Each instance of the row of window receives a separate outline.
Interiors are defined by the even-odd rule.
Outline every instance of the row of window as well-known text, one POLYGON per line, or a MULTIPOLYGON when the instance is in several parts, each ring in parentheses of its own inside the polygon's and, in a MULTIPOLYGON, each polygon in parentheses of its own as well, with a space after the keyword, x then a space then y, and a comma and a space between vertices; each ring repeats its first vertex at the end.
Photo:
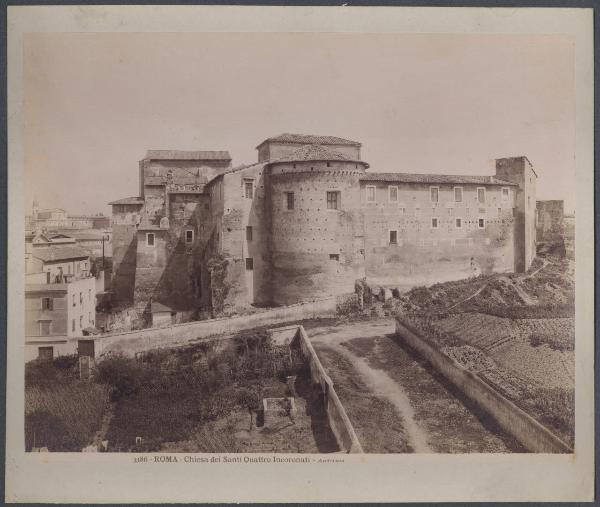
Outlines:
MULTIPOLYGON (((50 336, 52 333, 52 321, 48 320, 44 320, 39 322, 40 330, 40 336, 50 336)), ((93 326, 96 324, 92 318, 91 312, 88 312, 88 325, 93 326)), ((76 332, 76 324, 77 320, 72 318, 72 332, 76 332)), ((79 316, 79 330, 83 329, 83 316, 79 316)))
MULTIPOLYGON (((89 312, 88 315, 88 325, 94 326, 94 321, 91 317, 91 312, 89 312)), ((79 316, 79 330, 83 329, 83 316, 79 316)), ((72 332, 76 332, 76 319, 72 319, 72 332)))
MULTIPOLYGON (((50 297, 45 297, 41 299, 42 310, 46 311, 50 311, 54 310, 54 299, 50 297)), ((72 306, 76 308, 77 302, 77 295, 73 293, 72 298, 72 306)), ((79 302, 82 306, 84 298, 83 292, 79 292, 79 302)), ((93 290, 89 289, 88 294, 88 301, 92 302, 92 291, 93 290)))
MULTIPOLYGON (((340 209, 341 199, 341 192, 337 191, 327 191, 326 195, 327 209, 340 209)), ((295 207, 295 201, 294 192, 284 192, 284 204, 286 210, 293 210, 295 207)), ((398 186, 388 186, 388 196, 389 202, 398 202, 398 186)), ((366 186, 367 198, 367 202, 376 202, 376 186, 366 186)), ((477 201, 483 205, 486 201, 486 190, 484 186, 477 188, 477 201)), ((430 201, 435 203, 439 202, 439 187, 430 187, 430 201)), ((454 187, 454 202, 463 202, 463 187, 454 187)), ((501 191, 502 201, 509 201, 509 187, 502 187, 501 191)), ((405 208, 401 209, 405 212, 405 208)))
MULTIPOLYGON (((192 229, 186 229, 184 235, 185 243, 188 244, 192 244, 194 241, 194 230, 192 229)), ((151 247, 155 246, 155 233, 146 233, 146 246, 151 247)))
MULTIPOLYGON (((44 304, 48 304, 48 305, 52 306, 52 299, 50 298, 43 298, 42 303, 43 309, 47 309, 51 310, 53 308, 44 308, 44 304)), ((72 307, 76 307, 77 302, 77 298, 75 293, 72 296, 72 307)), ((90 288, 88 291, 88 301, 92 302, 92 291, 90 288)), ((83 294, 81 291, 79 294, 79 303, 83 305, 83 294)))
MULTIPOLYGON (((389 230, 389 244, 397 244, 397 230, 389 230)), ((486 229, 486 222, 485 218, 477 218, 477 225, 479 229, 486 229)), ((454 225, 456 229, 463 229, 463 219, 458 217, 454 221, 454 225)), ((437 217, 431 217, 431 228, 435 229, 439 228, 439 221, 437 217)))
MULTIPOLYGON (((390 185, 388 188, 388 202, 398 202, 399 196, 399 187, 390 185)), ((377 187, 373 185, 366 185, 366 198, 367 202, 376 202, 376 193, 377 187)), ((463 187, 459 186, 453 186, 454 202, 463 202, 463 187)), ((437 186, 430 186, 430 201, 435 203, 439 202, 439 192, 440 188, 437 186)), ((486 202, 486 187, 477 187, 477 201, 482 204, 486 202)), ((507 187, 501 187, 501 199, 504 201, 508 201, 510 196, 510 189, 507 187)))

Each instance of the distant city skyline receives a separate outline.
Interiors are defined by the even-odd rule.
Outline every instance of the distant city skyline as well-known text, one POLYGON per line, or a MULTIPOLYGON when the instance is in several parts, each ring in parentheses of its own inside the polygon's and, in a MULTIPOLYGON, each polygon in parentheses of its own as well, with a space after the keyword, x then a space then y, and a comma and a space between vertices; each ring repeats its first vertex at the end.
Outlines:
POLYGON ((339 136, 362 142, 362 156, 373 171, 454 174, 494 174, 494 158, 527 155, 538 174, 538 199, 564 199, 567 214, 575 209, 575 114, 572 41, 564 36, 481 35, 206 33, 38 33, 27 35, 24 51, 25 171, 26 182, 25 211, 29 214, 33 198, 44 208, 60 207, 72 214, 110 213, 109 201, 138 193, 138 163, 149 149, 229 150, 234 166, 256 161, 255 147, 265 138, 285 132, 339 136))

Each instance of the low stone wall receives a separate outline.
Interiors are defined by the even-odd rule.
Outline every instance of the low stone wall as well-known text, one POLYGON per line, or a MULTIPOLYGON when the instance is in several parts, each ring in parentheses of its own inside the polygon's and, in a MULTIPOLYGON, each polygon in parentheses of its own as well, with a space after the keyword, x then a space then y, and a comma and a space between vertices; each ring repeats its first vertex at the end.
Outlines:
POLYGON ((484 381, 479 376, 463 367, 444 354, 431 344, 409 325, 403 322, 398 318, 396 322, 396 334, 411 348, 421 355, 440 373, 459 389, 462 393, 475 402, 498 423, 500 427, 515 438, 526 448, 531 452, 548 453, 572 453, 573 449, 542 425, 484 381))
POLYGON ((296 336, 294 340, 298 340, 298 343, 302 352, 309 361, 312 381, 317 384, 320 384, 325 397, 326 409, 330 426, 335 436, 341 450, 348 453, 362 453, 364 452, 346 412, 337 395, 332 381, 325 371, 303 327, 298 325, 296 336))
POLYGON ((324 299, 260 311, 252 314, 172 325, 168 327, 147 329, 102 335, 95 338, 96 357, 109 353, 120 353, 130 356, 152 349, 179 346, 197 340, 214 336, 230 334, 248 329, 293 321, 315 318, 333 316, 336 310, 336 297, 324 299))

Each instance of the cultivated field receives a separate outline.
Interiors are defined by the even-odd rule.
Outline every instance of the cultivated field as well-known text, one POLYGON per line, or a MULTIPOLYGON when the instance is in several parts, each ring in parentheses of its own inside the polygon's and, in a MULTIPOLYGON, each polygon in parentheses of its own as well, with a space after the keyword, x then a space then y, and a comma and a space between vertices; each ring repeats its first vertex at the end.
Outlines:
POLYGON ((574 441, 574 378, 575 354, 573 262, 563 259, 551 257, 537 259, 528 273, 521 275, 498 275, 447 284, 439 284, 429 288, 417 288, 407 294, 399 311, 429 338, 434 340, 445 353, 470 370, 475 372, 524 409, 571 445, 574 441))

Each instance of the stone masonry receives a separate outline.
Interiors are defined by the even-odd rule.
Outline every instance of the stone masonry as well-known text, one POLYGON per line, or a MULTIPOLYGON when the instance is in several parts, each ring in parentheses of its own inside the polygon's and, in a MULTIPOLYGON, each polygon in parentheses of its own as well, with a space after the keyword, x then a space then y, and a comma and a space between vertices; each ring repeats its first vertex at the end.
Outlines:
POLYGON ((496 175, 472 176, 372 172, 360 156, 361 143, 331 136, 281 134, 258 144, 258 162, 233 168, 227 151, 149 151, 140 164, 140 196, 113 201, 113 299, 147 313, 152 302, 160 303, 175 312, 225 314, 242 311, 249 306, 284 305, 353 291, 355 280, 365 277, 368 283, 407 287, 469 277, 480 273, 526 271, 535 256, 536 173, 525 156, 496 160, 496 175))

